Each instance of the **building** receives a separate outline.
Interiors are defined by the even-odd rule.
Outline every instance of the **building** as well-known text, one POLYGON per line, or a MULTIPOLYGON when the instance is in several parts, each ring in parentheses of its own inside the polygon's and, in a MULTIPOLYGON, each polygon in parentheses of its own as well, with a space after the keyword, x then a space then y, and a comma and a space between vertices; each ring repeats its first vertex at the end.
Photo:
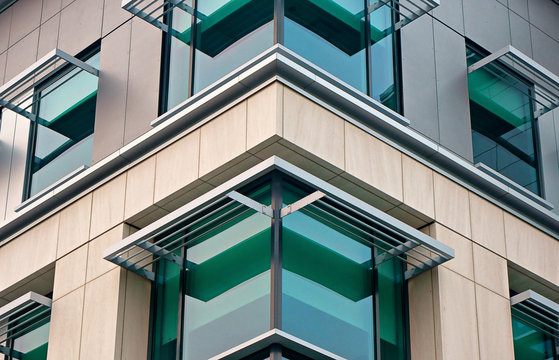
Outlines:
POLYGON ((415 359, 559 359, 559 4, 553 0, 235 0, 16 0, 0 1, 0 359, 415 359))

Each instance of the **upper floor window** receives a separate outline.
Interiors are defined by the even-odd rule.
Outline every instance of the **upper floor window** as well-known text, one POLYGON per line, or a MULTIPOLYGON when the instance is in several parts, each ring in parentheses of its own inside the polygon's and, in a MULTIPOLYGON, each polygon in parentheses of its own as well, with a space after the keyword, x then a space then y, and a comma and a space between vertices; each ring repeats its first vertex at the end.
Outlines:
POLYGON ((294 355, 296 359, 314 358, 339 359, 405 359, 407 355, 406 290, 408 279, 451 258, 452 250, 419 232, 294 167, 296 174, 276 171, 262 173, 250 169, 251 180, 244 174, 215 189, 138 232, 106 252, 105 258, 153 281, 152 359, 198 359, 224 358, 227 353, 235 358, 266 358, 259 351, 281 351, 282 356, 291 350, 304 356, 294 355), (271 345, 277 346, 276 350, 267 348, 271 345))
MULTIPOLYGON (((80 68, 64 68, 35 87, 33 104, 32 109, 35 119, 31 126, 29 159, 28 164, 28 174, 25 198, 33 196, 77 169, 91 165, 93 138, 98 77, 80 68)), ((99 69, 99 47, 86 53, 82 58, 95 69, 99 69)))
POLYGON ((420 7, 416 3, 425 6, 428 2, 411 2, 404 7, 400 7, 399 1, 329 0, 281 0, 252 0, 248 1, 226 0, 219 1, 186 0, 182 1, 166 1, 163 13, 158 9, 152 9, 141 1, 129 1, 124 7, 169 33, 164 48, 163 96, 163 109, 171 108, 200 91, 275 44, 282 44, 344 82, 376 99, 394 110, 400 110, 399 72, 399 38, 396 31, 406 23, 428 10, 420 7))

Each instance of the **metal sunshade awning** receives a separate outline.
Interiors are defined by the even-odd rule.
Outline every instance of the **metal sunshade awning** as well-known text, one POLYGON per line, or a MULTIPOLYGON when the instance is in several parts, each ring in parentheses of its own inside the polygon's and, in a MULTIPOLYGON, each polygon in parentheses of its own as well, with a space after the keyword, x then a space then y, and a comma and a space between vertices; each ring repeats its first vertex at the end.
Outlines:
POLYGON ((432 10, 440 5, 439 0, 373 0, 368 8, 368 12, 372 13, 385 6, 397 15, 397 20, 398 19, 391 30, 395 31, 400 29, 404 26, 426 13, 432 10))
MULTIPOLYGON (((234 190, 246 182, 247 177, 254 180, 260 176, 257 168, 266 166, 266 162, 273 161, 272 170, 278 170, 318 190, 292 204, 284 206, 281 210, 281 218, 296 212, 300 212, 326 223, 338 230, 348 234, 357 241, 377 249, 377 254, 374 260, 375 267, 395 257, 407 264, 406 280, 454 258, 454 250, 379 210, 293 166, 280 159, 273 157, 178 209, 105 250, 104 255, 105 259, 153 281, 156 277, 151 268, 152 264, 162 259, 181 265, 183 260, 174 252, 196 242, 200 237, 213 231, 232 220, 250 212, 257 212, 272 218, 272 209, 234 190), (212 219, 201 226, 201 221, 212 219)), ((312 242, 301 236, 297 241, 312 242)), ((185 264, 188 269, 197 264, 185 264)))
POLYGON ((469 74, 481 69, 490 69, 493 65, 500 68, 504 67, 519 75, 530 82, 534 85, 534 91, 527 95, 531 97, 535 104, 534 115, 536 118, 545 113, 559 106, 559 77, 551 72, 517 49, 510 45, 502 49, 491 54, 473 64, 468 67, 469 74))
POLYGON ((0 107, 4 107, 35 121, 37 117, 30 110, 34 102, 39 101, 34 96, 34 87, 43 80, 45 80, 65 66, 70 66, 74 68, 79 68, 95 76, 99 76, 99 70, 88 64, 70 55, 59 49, 54 49, 46 55, 1 87, 0 88, 0 107))
POLYGON ((553 337, 559 340, 559 305, 551 300, 531 290, 527 290, 510 298, 511 306, 513 310, 512 314, 553 337))
MULTIPOLYGON (((0 308, 0 344, 12 339, 22 335, 31 328, 42 321, 46 319, 50 316, 51 304, 51 299, 33 292, 29 292, 0 308)), ((0 345, 0 352, 1 354, 4 346, 0 345)))

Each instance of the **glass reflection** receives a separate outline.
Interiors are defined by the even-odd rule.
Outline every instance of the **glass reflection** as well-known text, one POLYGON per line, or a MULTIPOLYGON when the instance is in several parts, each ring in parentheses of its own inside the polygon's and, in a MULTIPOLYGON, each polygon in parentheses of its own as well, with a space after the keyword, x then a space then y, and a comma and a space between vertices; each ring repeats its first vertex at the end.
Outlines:
POLYGON ((529 319, 522 319, 518 317, 518 314, 515 314, 515 310, 513 310, 512 324, 513 328, 514 347, 515 359, 518 360, 542 360, 555 359, 559 354, 556 354, 554 350, 554 342, 552 337, 538 328, 530 324, 529 319))

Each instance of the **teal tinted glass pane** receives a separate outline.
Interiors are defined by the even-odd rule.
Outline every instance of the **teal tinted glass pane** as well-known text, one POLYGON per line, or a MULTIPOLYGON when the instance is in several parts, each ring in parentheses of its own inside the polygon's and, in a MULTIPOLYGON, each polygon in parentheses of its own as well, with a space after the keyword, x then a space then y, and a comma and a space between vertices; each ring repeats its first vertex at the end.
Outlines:
MULTIPOLYGON (((97 89, 97 77, 80 69, 75 69, 40 91, 41 98, 38 104, 38 117, 35 137, 34 154, 32 159, 31 170, 32 175, 30 189, 30 197, 83 165, 91 166, 91 160, 97 89)), ((97 68, 99 67, 99 54, 96 54, 86 62, 97 68)))
MULTIPOLYGON (((533 111, 530 95, 532 88, 499 67, 488 65, 468 75, 474 158, 474 163, 481 162, 522 186, 535 193, 540 194, 538 167, 538 160, 534 138, 535 134, 533 111)), ((469 64, 474 62, 481 56, 468 49, 469 64)))
POLYGON ((372 251, 369 247, 355 240, 350 234, 326 221, 299 211, 283 218, 282 243, 283 248, 282 293, 282 330, 342 357, 350 359, 373 359, 374 349, 372 280, 371 261, 372 251))
POLYGON ((364 4, 363 0, 285 0, 285 9, 284 40, 286 46, 343 81, 363 92, 367 93, 365 37, 364 4))
MULTIPOLYGON (((174 8, 172 15, 171 26, 178 36, 173 36, 170 38, 171 44, 169 56, 169 64, 168 109, 170 109, 187 99, 188 95, 189 83, 190 55, 191 33, 191 28, 192 16, 180 9, 174 8)), ((190 1, 185 2, 190 6, 190 1)))
POLYGON ((273 0, 207 0, 198 2, 197 35, 194 76, 194 93, 198 92, 267 49, 273 45, 273 0))
MULTIPOLYGON (((157 268, 156 271, 155 308, 151 311, 154 311, 153 340, 153 347, 152 358, 155 360, 170 360, 176 358, 177 345, 179 302, 180 269, 178 265, 169 261, 162 260, 156 263, 157 268)), ((180 255, 180 249, 175 254, 180 255)))
POLYGON ((555 354, 553 349, 554 345, 551 337, 542 331, 523 320, 516 317, 513 310, 512 324, 513 330, 514 347, 515 357, 516 360, 542 360, 555 359, 559 354, 555 354))
POLYGON ((50 309, 41 308, 17 321, 18 327, 18 332, 14 338, 13 349, 14 358, 25 360, 45 360, 47 357, 47 353, 50 323, 50 309))
POLYGON ((396 93, 397 89, 395 84, 394 69, 396 65, 393 48, 394 36, 392 32, 392 12, 388 6, 383 6, 370 14, 371 52, 371 66, 372 88, 370 92, 371 97, 396 111, 397 110, 396 93))
POLYGON ((397 259, 393 259, 383 263, 378 266, 379 312, 380 327, 381 349, 382 359, 402 360, 406 359, 405 319, 404 315, 405 303, 404 305, 403 272, 402 263, 397 259))
POLYGON ((205 220, 203 224, 190 229, 189 245, 187 249, 186 295, 185 300, 183 359, 194 360, 207 359, 262 334, 270 329, 270 259, 271 243, 270 218, 243 206, 236 210, 234 205, 205 220), (216 224, 215 219, 221 219, 216 224))

